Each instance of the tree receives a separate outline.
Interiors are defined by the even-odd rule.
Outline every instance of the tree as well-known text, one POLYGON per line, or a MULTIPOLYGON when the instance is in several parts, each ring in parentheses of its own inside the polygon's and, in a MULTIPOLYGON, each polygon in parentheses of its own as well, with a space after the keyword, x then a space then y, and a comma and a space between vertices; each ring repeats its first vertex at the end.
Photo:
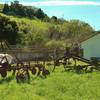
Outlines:
POLYGON ((73 39, 71 40, 75 39, 79 40, 80 38, 84 38, 89 36, 89 35, 93 34, 94 30, 93 29, 90 25, 82 21, 78 20, 72 20, 68 21, 67 23, 67 21, 62 24, 60 28, 61 33, 62 31, 63 37, 64 37, 68 39, 73 39))
POLYGON ((57 17, 56 16, 52 16, 51 18, 51 22, 54 23, 58 22, 57 21, 57 17))
POLYGON ((15 5, 19 5, 19 1, 17 0, 15 0, 14 3, 15 5))
MULTIPOLYGON (((31 6, 25 6, 19 3, 20 2, 16 0, 10 3, 12 4, 10 6, 7 4, 4 5, 3 13, 9 15, 11 15, 21 17, 26 17, 32 19, 36 17, 37 18, 41 20, 42 20, 46 17, 45 16, 47 16, 40 8, 36 8, 31 6)), ((46 19, 47 19, 48 18, 46 18, 46 19)))
POLYGON ((9 10, 9 5, 5 3, 4 6, 3 11, 1 11, 5 14, 7 14, 8 13, 10 9, 9 10))
POLYGON ((0 15, 0 40, 5 40, 9 42, 11 44, 16 44, 17 43, 18 35, 18 29, 17 25, 15 21, 11 21, 10 19, 5 16, 0 15))
POLYGON ((24 12, 23 14, 24 10, 24 9, 22 5, 18 3, 20 2, 18 1, 13 1, 15 2, 11 2, 9 14, 11 15, 22 16, 23 18, 24 14, 24 12))
POLYGON ((49 26, 48 31, 49 39, 51 39, 60 40, 62 36, 62 34, 60 30, 58 29, 60 29, 58 25, 51 25, 53 26, 49 26))
POLYGON ((44 22, 50 22, 50 18, 46 15, 43 19, 44 22))
POLYGON ((26 14, 26 18, 27 17, 31 19, 33 19, 35 16, 35 10, 34 12, 35 8, 30 7, 32 6, 26 6, 28 7, 24 7, 24 10, 26 14))
POLYGON ((36 10, 38 11, 35 12, 35 16, 39 19, 41 19, 45 18, 46 14, 44 14, 44 13, 40 8, 36 10))

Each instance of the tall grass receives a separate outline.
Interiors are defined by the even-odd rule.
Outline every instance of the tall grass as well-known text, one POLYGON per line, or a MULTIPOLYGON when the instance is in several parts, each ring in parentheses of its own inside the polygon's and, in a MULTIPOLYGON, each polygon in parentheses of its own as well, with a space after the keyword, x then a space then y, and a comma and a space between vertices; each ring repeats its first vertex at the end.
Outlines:
POLYGON ((39 77, 33 76, 31 76, 31 80, 30 83, 28 83, 20 84, 16 83, 15 77, 11 77, 11 75, 10 75, 5 79, 0 79, 0 100, 100 100, 100 72, 96 72, 83 74, 78 74, 71 72, 64 72, 63 69, 57 68, 59 69, 55 69, 57 70, 45 79, 39 77))

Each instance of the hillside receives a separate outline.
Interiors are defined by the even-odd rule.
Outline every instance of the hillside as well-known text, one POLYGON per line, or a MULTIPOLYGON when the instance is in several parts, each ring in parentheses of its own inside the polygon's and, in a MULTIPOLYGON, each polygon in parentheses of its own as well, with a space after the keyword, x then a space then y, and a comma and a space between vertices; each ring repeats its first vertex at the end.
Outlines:
MULTIPOLYGON (((4 14, 0 14, 0 16, 2 24, 1 32, 2 32, 4 28, 5 32, 0 34, 3 35, 5 34, 5 37, 8 33, 10 39, 11 37, 11 33, 14 37, 18 45, 24 46, 31 45, 50 45, 55 44, 57 46, 66 45, 74 40, 80 41, 80 39, 82 39, 84 40, 92 36, 95 32, 94 30, 89 24, 82 21, 76 20, 65 21, 57 22, 59 21, 45 22, 38 19, 21 18, 13 16, 9 16, 4 14), (6 21, 9 20, 12 27, 10 27, 9 27, 3 24, 5 20, 6 21), (78 26, 80 30, 77 29, 78 26), (9 30, 9 28, 11 28, 11 30, 9 30), (15 24, 15 27, 14 25, 12 24, 15 24), (13 29, 14 27, 16 28, 14 29, 13 29), (16 34, 16 35, 13 34, 17 33, 16 34), (12 28, 13 30, 12 32, 12 28), (16 33, 15 31, 16 29, 16 33), (60 44, 62 45, 59 45, 60 44)), ((7 41, 10 43, 14 43, 15 45, 15 42, 11 39, 7 41)), ((9 26, 9 22, 8 23, 9 26)))
POLYGON ((25 6, 19 3, 19 1, 14 0, 16 1, 11 2, 11 4, 12 5, 4 4, 4 8, 2 4, 1 7, 2 9, 3 7, 2 14, 0 14, 2 25, 1 32, 2 37, 7 37, 6 36, 7 34, 9 38, 6 38, 7 41, 12 45, 29 46, 29 45, 34 46, 32 45, 40 46, 38 45, 47 46, 58 46, 58 47, 62 46, 66 46, 76 41, 80 43, 81 42, 87 39, 96 34, 95 30, 87 23, 83 21, 73 19, 69 21, 65 20, 66 19, 57 18, 56 16, 52 16, 51 18, 46 15, 44 11, 39 8, 34 7, 30 6, 25 6), (4 25, 4 20, 6 24, 7 19, 8 20, 7 25, 4 25), (9 20, 10 22, 11 24, 9 28, 9 20), (11 39, 11 37, 12 35, 14 40, 11 39), (2 34, 6 34, 4 36, 2 34), (4 30, 6 31, 3 31, 4 30))

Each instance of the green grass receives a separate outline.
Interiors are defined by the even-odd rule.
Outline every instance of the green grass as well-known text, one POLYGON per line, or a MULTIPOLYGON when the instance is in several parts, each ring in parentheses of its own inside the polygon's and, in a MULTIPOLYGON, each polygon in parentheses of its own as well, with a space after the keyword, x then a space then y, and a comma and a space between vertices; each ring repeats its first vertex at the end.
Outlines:
POLYGON ((0 100, 100 100, 100 72, 96 72, 84 74, 78 74, 71 72, 64 72, 63 69, 59 68, 57 68, 54 73, 53 73, 45 79, 43 79, 39 77, 33 76, 31 77, 31 81, 30 83, 18 84, 16 83, 15 76, 14 78, 10 76, 5 79, 0 79, 0 100))

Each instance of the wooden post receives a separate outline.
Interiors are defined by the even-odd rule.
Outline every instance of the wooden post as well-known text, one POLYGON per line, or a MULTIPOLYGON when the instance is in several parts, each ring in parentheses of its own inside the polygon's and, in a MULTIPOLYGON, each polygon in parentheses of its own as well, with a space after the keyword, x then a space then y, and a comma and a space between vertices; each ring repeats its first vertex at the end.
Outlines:
POLYGON ((53 56, 54 63, 54 67, 52 71, 53 73, 55 71, 56 65, 55 65, 57 58, 57 49, 54 49, 54 58, 53 56))

